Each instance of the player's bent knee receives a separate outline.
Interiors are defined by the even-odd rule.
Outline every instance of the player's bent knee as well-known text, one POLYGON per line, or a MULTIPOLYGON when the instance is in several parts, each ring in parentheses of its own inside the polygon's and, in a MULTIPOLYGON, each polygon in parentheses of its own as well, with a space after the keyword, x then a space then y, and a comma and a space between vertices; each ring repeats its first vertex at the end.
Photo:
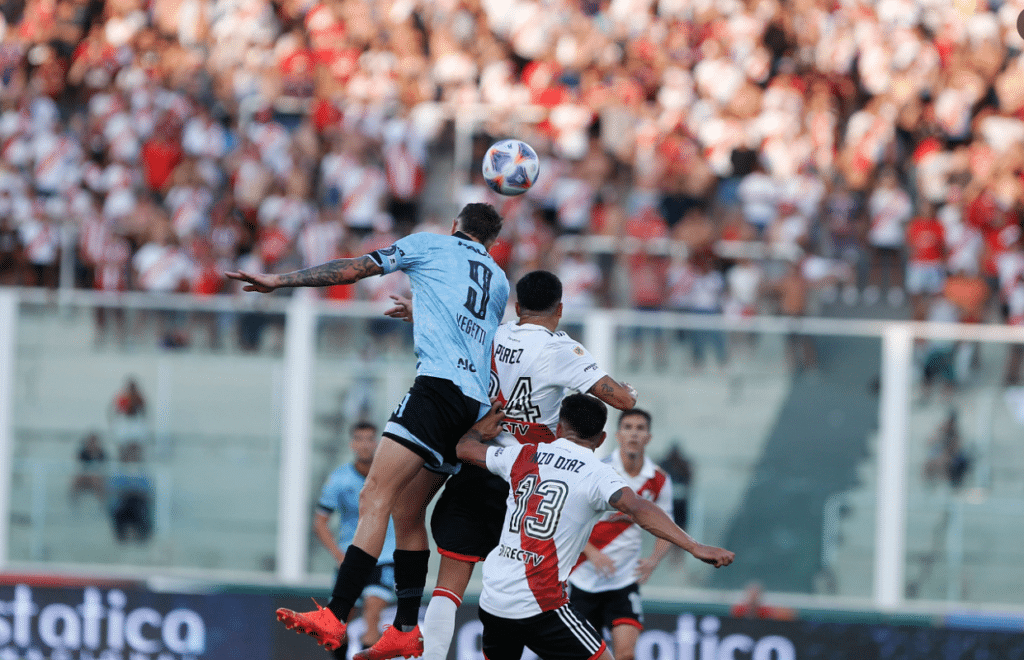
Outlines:
POLYGON ((425 529, 426 513, 428 505, 444 481, 445 477, 421 468, 416 475, 405 483, 395 499, 391 509, 391 513, 395 526, 396 534, 400 534, 404 530, 409 531, 425 529))
POLYGON ((390 480, 382 478, 373 478, 369 475, 366 479, 360 492, 360 505, 362 508, 364 499, 369 499, 375 502, 385 502, 390 504, 396 501, 403 485, 396 480, 390 480))
MULTIPOLYGON (((410 517, 402 516, 393 510, 392 517, 396 537, 409 540, 414 537, 418 539, 422 536, 422 544, 428 544, 425 520, 421 517, 410 517)), ((403 549, 411 549, 407 546, 403 546, 403 549)))
POLYGON ((396 525, 418 525, 425 522, 425 507, 422 502, 413 502, 407 498, 399 498, 395 503, 392 509, 392 516, 396 525))
POLYGON ((395 530, 396 535, 402 536, 414 533, 421 533, 425 534, 425 506, 421 503, 413 503, 405 498, 400 498, 395 504, 391 511, 391 515, 395 530))
POLYGON ((379 524, 387 525, 387 521, 390 514, 393 501, 385 496, 376 495, 374 492, 364 487, 359 496, 359 520, 361 524, 368 524, 372 519, 374 525, 379 524))

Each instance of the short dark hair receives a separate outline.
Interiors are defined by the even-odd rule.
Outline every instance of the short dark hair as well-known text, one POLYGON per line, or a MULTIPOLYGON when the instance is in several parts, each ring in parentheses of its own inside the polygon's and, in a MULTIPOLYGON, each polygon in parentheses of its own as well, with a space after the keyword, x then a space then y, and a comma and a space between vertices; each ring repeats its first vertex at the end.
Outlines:
POLYGON ((469 203, 464 206, 457 217, 460 229, 475 238, 482 243, 487 243, 497 237, 502 227, 502 218, 494 207, 486 203, 469 203))
POLYGON ((543 270, 535 270, 526 274, 519 279, 516 285, 516 292, 518 301, 522 309, 534 312, 547 313, 553 312, 562 298, 562 285, 560 279, 553 273, 543 270))
POLYGON ((582 439, 593 438, 602 432, 607 421, 607 408, 605 404, 595 397, 585 394, 572 394, 563 399, 560 409, 560 422, 570 427, 582 439))
POLYGON ((652 422, 651 414, 646 410, 638 408, 631 408, 621 412, 619 419, 617 428, 621 428, 624 419, 630 416, 640 416, 644 418, 649 429, 650 429, 652 422))
POLYGON ((356 432, 364 430, 372 430, 376 435, 378 428, 374 423, 367 421, 361 421, 352 425, 350 432, 350 436, 354 436, 356 432))

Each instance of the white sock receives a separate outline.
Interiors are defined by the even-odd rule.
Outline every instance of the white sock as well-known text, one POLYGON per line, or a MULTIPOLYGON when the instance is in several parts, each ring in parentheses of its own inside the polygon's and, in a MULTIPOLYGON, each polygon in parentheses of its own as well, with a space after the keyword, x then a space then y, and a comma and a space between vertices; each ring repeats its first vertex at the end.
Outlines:
POLYGON ((456 612, 462 600, 454 593, 445 589, 435 588, 426 610, 421 628, 424 644, 423 660, 446 660, 454 632, 456 612))

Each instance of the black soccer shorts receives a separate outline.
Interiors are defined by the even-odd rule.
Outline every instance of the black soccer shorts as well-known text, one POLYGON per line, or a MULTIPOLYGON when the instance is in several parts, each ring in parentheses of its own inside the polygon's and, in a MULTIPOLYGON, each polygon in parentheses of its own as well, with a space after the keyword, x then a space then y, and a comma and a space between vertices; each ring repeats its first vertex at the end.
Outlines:
POLYGON ((469 562, 482 561, 499 542, 505 515, 509 486, 505 480, 477 466, 465 464, 459 472, 448 479, 432 513, 431 522, 431 531, 438 550, 442 555, 469 562))
POLYGON ((607 649, 605 642, 589 623, 575 612, 570 604, 524 619, 509 619, 493 615, 482 609, 478 613, 483 626, 483 653, 486 660, 520 660, 524 647, 528 647, 543 660, 597 660, 607 649))
POLYGON ((643 630, 643 617, 638 583, 634 583, 622 588, 601 592, 590 592, 571 586, 570 601, 575 610, 600 632, 604 628, 612 629, 619 625, 630 625, 643 630))
POLYGON ((465 395, 452 381, 428 376, 417 376, 412 387, 392 414, 383 431, 383 435, 393 439, 422 457, 427 468, 439 473, 452 474, 458 471, 459 465, 454 448, 459 440, 479 418, 488 411, 490 406, 465 395))

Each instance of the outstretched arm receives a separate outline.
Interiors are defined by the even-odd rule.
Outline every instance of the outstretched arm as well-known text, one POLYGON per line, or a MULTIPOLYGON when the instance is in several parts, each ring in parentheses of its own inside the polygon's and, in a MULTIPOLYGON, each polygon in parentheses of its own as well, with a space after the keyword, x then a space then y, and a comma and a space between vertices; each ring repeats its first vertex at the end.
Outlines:
POLYGON ((629 410, 635 406, 638 398, 636 390, 627 383, 621 383, 606 374, 590 388, 589 393, 611 406, 619 410, 629 410))
POLYGON ((383 267, 367 255, 355 258, 336 259, 320 265, 284 274, 252 274, 244 272, 225 272, 226 277, 247 283, 243 290, 268 293, 278 288, 291 287, 318 287, 354 283, 369 276, 383 274, 383 267))
POLYGON ((699 543, 678 527, 662 509, 652 502, 640 497, 630 488, 624 487, 609 497, 609 503, 618 510, 627 515, 643 529, 656 536, 677 545, 702 561, 717 567, 728 566, 734 560, 734 553, 724 549, 699 543))
POLYGON ((502 430, 501 423, 505 415, 504 410, 500 403, 495 402, 488 413, 475 423, 458 442, 456 449, 457 457, 464 462, 478 466, 486 470, 486 452, 489 446, 487 442, 498 436, 502 430))

